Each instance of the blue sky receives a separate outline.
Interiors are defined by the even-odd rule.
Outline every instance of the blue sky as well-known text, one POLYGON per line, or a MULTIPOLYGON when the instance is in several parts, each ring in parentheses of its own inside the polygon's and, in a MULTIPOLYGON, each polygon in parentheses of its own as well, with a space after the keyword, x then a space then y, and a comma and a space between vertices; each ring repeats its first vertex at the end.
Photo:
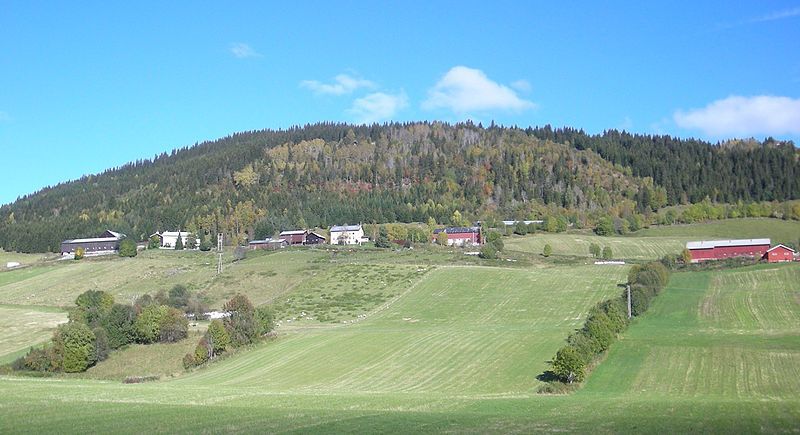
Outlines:
POLYGON ((0 9, 0 205, 49 185, 169 150, 245 130, 279 128, 320 121, 371 122, 421 120, 461 121, 465 119, 506 124, 572 126, 596 133, 610 128, 718 140, 733 137, 772 137, 800 140, 800 1, 706 2, 536 2, 532 1, 450 2, 254 2, 65 2, 5 0, 0 9))

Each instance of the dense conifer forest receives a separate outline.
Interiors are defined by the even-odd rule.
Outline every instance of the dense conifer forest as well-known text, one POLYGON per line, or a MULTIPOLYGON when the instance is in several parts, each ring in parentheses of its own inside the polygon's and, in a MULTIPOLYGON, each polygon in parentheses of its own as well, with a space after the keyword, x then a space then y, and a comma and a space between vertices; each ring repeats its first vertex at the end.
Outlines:
POLYGON ((141 241, 154 231, 185 229, 203 235, 223 232, 232 244, 268 235, 277 230, 298 227, 320 227, 348 223, 423 222, 464 224, 477 219, 565 217, 577 225, 593 224, 600 218, 647 214, 670 205, 700 202, 781 201, 800 198, 800 155, 792 143, 764 140, 733 141, 720 144, 662 136, 634 135, 613 130, 594 136, 575 129, 488 127, 466 123, 417 122, 361 126, 325 122, 291 129, 242 132, 214 141, 201 143, 47 188, 0 207, 0 248, 25 252, 57 251, 62 239, 93 236, 109 228, 141 241))

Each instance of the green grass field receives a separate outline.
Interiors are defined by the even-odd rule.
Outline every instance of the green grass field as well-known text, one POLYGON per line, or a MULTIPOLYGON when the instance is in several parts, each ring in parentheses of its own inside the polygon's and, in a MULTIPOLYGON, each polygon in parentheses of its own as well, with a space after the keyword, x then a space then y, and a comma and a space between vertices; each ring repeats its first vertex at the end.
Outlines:
POLYGON ((240 274, 250 276, 250 285, 293 263, 301 276, 281 287, 269 286, 252 289, 254 297, 285 303, 287 297, 300 301, 286 310, 339 309, 339 321, 360 313, 352 323, 304 321, 281 325, 279 338, 184 374, 175 360, 194 346, 195 339, 161 348, 132 346, 81 377, 28 378, 0 375, 0 433, 31 432, 303 432, 482 433, 579 432, 716 433, 797 432, 800 424, 800 264, 765 265, 722 271, 676 273, 648 312, 632 324, 579 391, 565 396, 536 395, 537 377, 571 330, 581 325, 589 308, 597 301, 619 293, 628 266, 560 265, 541 263, 526 267, 507 267, 459 265, 461 254, 453 254, 453 265, 447 265, 442 252, 427 254, 443 260, 422 270, 406 253, 355 253, 351 256, 323 252, 288 251, 246 259, 228 269, 231 280, 240 274), (362 300, 352 296, 330 305, 319 295, 343 295, 349 291, 365 295, 383 294, 351 312, 344 309, 362 300), (128 375, 160 374, 162 380, 129 386, 118 381, 128 375), (145 370, 158 363, 158 371, 145 370))
POLYGON ((765 218, 747 218, 745 219, 731 219, 694 224, 663 226, 656 226, 633 233, 629 237, 677 237, 682 238, 687 237, 695 239, 719 239, 772 238, 774 243, 797 242, 800 237, 800 221, 784 220, 765 218))
POLYGON ((659 396, 727 401, 797 401, 800 388, 800 264, 778 266, 764 265, 727 271, 683 273, 674 276, 664 294, 658 297, 650 311, 632 327, 623 340, 615 344, 606 360, 591 377, 581 394, 604 394, 611 390, 630 396, 652 397, 659 396))
POLYGON ((522 237, 517 235, 503 240, 507 250, 541 254, 545 245, 550 243, 554 256, 570 256, 590 258, 589 247, 592 242, 602 247, 612 248, 614 258, 636 260, 658 259, 669 254, 679 254, 685 247, 687 241, 718 239, 769 238, 775 243, 784 242, 797 242, 800 237, 800 222, 774 219, 731 219, 700 224, 666 226, 649 228, 626 236, 601 237, 585 231, 565 233, 539 233, 522 237))
POLYGON ((63 311, 31 306, 0 305, 0 364, 4 364, 12 361, 26 352, 31 347, 45 342, 51 338, 53 331, 59 324, 67 321, 67 314, 63 311))
POLYGON ((216 276, 217 259, 214 253, 155 250, 141 252, 136 258, 126 259, 113 256, 89 258, 79 261, 52 261, 32 267, 0 273, 0 302, 16 304, 54 306, 71 306, 78 295, 87 290, 102 289, 112 294, 117 301, 129 303, 142 294, 154 294, 160 290, 167 291, 176 284, 186 285, 189 289, 204 293, 211 307, 221 307, 222 303, 238 292, 244 293, 256 304, 265 303, 287 292, 298 282, 305 279, 307 270, 315 267, 313 261, 325 254, 314 251, 287 250, 268 254, 264 252, 250 253, 245 260, 233 262, 229 252, 226 256, 222 275, 216 276))

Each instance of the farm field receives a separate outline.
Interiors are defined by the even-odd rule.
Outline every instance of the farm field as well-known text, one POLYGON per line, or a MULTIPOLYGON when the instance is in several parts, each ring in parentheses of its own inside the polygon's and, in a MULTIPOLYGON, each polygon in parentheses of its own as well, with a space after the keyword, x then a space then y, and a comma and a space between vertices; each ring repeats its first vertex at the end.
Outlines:
POLYGON ((504 240, 507 250, 541 254, 545 245, 550 244, 553 250, 553 255, 561 255, 590 258, 589 247, 591 243, 596 243, 602 248, 607 246, 612 249, 614 258, 636 260, 658 259, 668 254, 679 254, 685 247, 686 242, 705 239, 760 238, 771 238, 773 243, 797 241, 800 236, 800 222, 774 219, 731 219, 698 224, 665 226, 646 229, 624 236, 601 237, 588 232, 552 233, 538 233, 526 236, 515 236, 504 240))
POLYGON ((715 238, 719 239, 738 238, 761 238, 765 237, 773 239, 773 243, 797 241, 800 237, 800 221, 765 218, 746 218, 742 219, 730 219, 707 222, 699 224, 690 224, 663 226, 656 226, 633 233, 628 237, 689 237, 693 239, 702 238, 706 239, 715 238))
MULTIPOLYGON (((287 297, 344 291, 331 284, 333 276, 367 295, 390 288, 384 301, 362 307, 365 314, 352 323, 298 322, 280 327, 280 338, 187 373, 175 373, 180 364, 162 363, 160 381, 125 386, 118 380, 130 374, 147 375, 141 369, 161 357, 183 356, 187 349, 132 347, 89 371, 83 379, 63 375, 50 379, 0 376, 0 432, 279 432, 526 433, 544 431, 601 432, 793 432, 800 426, 800 264, 764 265, 721 271, 676 273, 653 305, 615 344, 581 390, 565 396, 537 395, 537 378, 571 329, 578 328, 592 304, 619 292, 628 270, 627 266, 557 265, 541 263, 528 267, 437 265, 424 268, 392 261, 392 253, 374 253, 371 275, 353 268, 357 263, 330 259, 327 254, 287 251, 309 277, 300 280, 274 301, 287 297)), ((230 274, 278 270, 280 257, 273 254, 249 258, 230 274)))
POLYGON ((627 268, 613 267, 574 276, 565 269, 544 268, 528 271, 493 268, 453 268, 436 268, 401 298, 357 324, 290 335, 261 350, 219 363, 175 382, 189 385, 199 383, 246 386, 257 384, 270 391, 325 394, 334 393, 430 393, 468 394, 528 394, 540 384, 534 377, 546 369, 546 361, 557 349, 570 330, 580 325, 587 310, 598 301, 618 292, 615 284, 624 281, 627 268))
POLYGON ((777 410, 782 401, 795 402, 794 430, 800 425, 800 408, 797 404, 800 393, 800 321, 800 264, 779 265, 762 265, 734 270, 675 274, 663 294, 657 298, 651 308, 612 349, 607 358, 590 378, 585 388, 576 397, 614 392, 628 396, 645 398, 659 396, 681 399, 689 398, 725 401, 758 401, 774 403, 777 410))
POLYGON ((30 254, 11 252, 0 250, 0 271, 5 271, 7 262, 17 262, 23 265, 30 265, 41 261, 46 258, 51 258, 57 255, 55 254, 30 254))
POLYGON ((255 304, 262 304, 290 290, 296 283, 305 278, 304 270, 314 267, 312 263, 314 259, 325 254, 314 251, 285 250, 280 252, 252 254, 244 260, 233 263, 231 254, 227 253, 222 275, 216 276, 216 257, 214 253, 198 252, 179 252, 155 250, 142 252, 134 259, 125 259, 113 256, 84 259, 78 262, 70 260, 50 262, 33 267, 9 271, 0 273, 0 302, 14 304, 56 306, 71 306, 78 295, 89 289, 102 289, 112 294, 117 301, 130 303, 138 296, 146 293, 153 295, 160 290, 168 291, 174 285, 183 284, 193 291, 204 292, 211 307, 220 307, 223 302, 238 292, 245 293, 255 304))
POLYGON ((67 321, 67 313, 62 311, 31 306, 0 305, 0 347, 0 364, 9 363, 26 352, 29 347, 45 342, 50 339, 53 331, 59 324, 67 321))
POLYGON ((601 237, 590 233, 537 233, 533 235, 521 236, 515 236, 505 240, 506 251, 516 251, 537 254, 541 254, 546 244, 551 244, 553 256, 562 256, 585 257, 587 261, 594 260, 589 251, 589 246, 594 242, 602 248, 611 247, 614 259, 640 260, 657 259, 669 254, 676 254, 681 252, 689 238, 667 237, 659 237, 637 238, 618 236, 601 237))

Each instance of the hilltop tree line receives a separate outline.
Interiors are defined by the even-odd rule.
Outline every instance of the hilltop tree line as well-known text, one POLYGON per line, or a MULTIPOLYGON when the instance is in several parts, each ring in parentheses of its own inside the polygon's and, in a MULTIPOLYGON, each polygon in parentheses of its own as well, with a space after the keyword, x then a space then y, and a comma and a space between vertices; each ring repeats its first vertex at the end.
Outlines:
POLYGON ((222 231, 229 243, 237 243, 279 230, 355 223, 426 222, 451 223, 457 211, 461 221, 534 218, 563 216, 571 223, 594 223, 604 216, 623 219, 635 214, 646 215, 667 206, 704 200, 734 202, 783 200, 800 197, 797 151, 789 144, 767 140, 763 143, 720 146, 693 140, 685 141, 664 136, 643 136, 612 132, 593 137, 572 129, 505 127, 421 122, 363 126, 323 123, 288 129, 245 132, 166 153, 42 190, 0 208, 0 248, 24 252, 57 251, 63 239, 95 236, 110 227, 140 241, 156 231, 187 229, 202 238, 222 231))
MULTIPOLYGON (((699 202, 708 197, 714 202, 724 203, 774 201, 783 201, 800 198, 800 162, 797 149, 791 141, 778 141, 770 137, 761 142, 754 140, 733 140, 714 145, 701 140, 676 138, 666 135, 642 135, 610 130, 598 135, 589 135, 582 131, 570 128, 555 129, 546 126, 527 130, 530 134, 538 138, 571 145, 580 150, 593 150, 605 159, 617 165, 630 169, 633 176, 652 179, 654 184, 665 189, 668 204, 682 204, 699 202)), ((647 200, 640 200, 637 205, 641 208, 647 200)))

